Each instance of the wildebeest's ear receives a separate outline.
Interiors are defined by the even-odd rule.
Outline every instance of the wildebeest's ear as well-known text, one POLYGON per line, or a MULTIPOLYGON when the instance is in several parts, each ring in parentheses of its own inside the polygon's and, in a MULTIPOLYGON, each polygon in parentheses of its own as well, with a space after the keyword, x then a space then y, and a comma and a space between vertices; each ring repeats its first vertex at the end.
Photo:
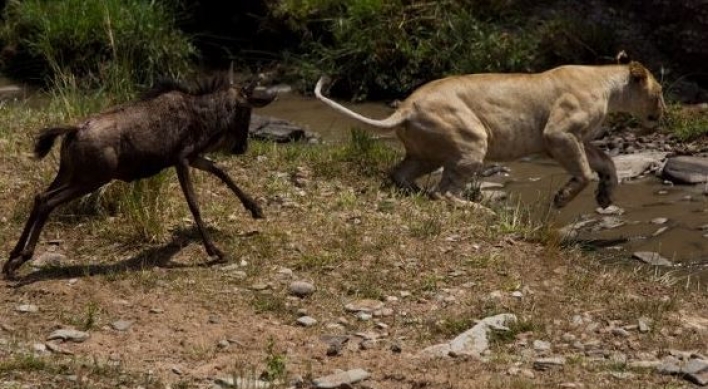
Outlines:
POLYGON ((640 63, 635 61, 631 61, 628 66, 630 73, 631 78, 635 81, 641 81, 645 80, 648 76, 648 72, 646 68, 640 63))
POLYGON ((618 65, 619 64, 624 64, 622 65, 628 64, 631 60, 629 56, 626 52, 625 50, 620 50, 622 51, 619 51, 615 58, 618 65))

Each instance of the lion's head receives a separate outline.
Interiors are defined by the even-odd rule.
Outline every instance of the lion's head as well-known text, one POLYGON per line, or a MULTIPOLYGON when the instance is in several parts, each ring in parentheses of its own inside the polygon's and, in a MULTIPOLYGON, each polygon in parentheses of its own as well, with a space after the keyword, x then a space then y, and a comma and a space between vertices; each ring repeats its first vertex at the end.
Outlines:
POLYGON ((643 65, 636 61, 632 61, 627 65, 630 75, 630 79, 628 85, 628 100, 630 101, 632 113, 639 118, 643 126, 650 128, 655 128, 663 117, 666 106, 663 97, 661 85, 647 69, 643 65))

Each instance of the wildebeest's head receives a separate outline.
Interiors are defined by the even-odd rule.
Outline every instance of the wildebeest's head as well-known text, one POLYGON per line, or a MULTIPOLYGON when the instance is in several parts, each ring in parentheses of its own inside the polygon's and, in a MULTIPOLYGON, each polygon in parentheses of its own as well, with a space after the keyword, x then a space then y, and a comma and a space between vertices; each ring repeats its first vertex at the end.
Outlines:
POLYGON ((229 94, 237 94, 233 97, 238 101, 237 108, 242 112, 237 113, 237 118, 235 121, 233 129, 235 137, 235 142, 231 152, 234 154, 244 154, 247 150, 248 138, 251 114, 252 108, 261 108, 273 102, 277 97, 277 91, 269 88, 257 87, 259 78, 255 76, 247 86, 235 86, 233 79, 233 63, 229 72, 229 94))

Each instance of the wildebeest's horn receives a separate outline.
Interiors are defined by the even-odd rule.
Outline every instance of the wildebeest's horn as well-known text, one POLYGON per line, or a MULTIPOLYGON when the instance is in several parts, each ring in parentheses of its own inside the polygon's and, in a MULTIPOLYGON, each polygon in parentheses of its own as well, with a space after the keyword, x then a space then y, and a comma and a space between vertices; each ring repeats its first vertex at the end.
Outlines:
POLYGON ((234 85, 234 65, 233 61, 231 61, 229 71, 229 85, 232 86, 234 85))

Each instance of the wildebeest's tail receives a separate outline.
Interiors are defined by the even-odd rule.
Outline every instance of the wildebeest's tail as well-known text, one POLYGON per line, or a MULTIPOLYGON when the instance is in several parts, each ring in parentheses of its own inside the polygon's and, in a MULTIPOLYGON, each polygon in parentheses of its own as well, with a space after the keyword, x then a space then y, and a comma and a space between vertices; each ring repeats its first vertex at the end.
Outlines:
POLYGON ((53 127, 42 129, 36 137, 34 148, 34 153, 36 157, 40 159, 44 157, 48 154, 52 147, 56 138, 59 136, 72 133, 78 130, 78 127, 72 126, 61 126, 59 127, 53 127))
POLYGON ((330 82, 329 77, 321 77, 317 83, 314 92, 317 98, 341 113, 374 127, 382 129, 390 129, 399 126, 407 120, 407 116, 406 113, 399 109, 386 119, 380 120, 371 119, 361 115, 339 104, 323 95, 321 91, 324 85, 330 82))

